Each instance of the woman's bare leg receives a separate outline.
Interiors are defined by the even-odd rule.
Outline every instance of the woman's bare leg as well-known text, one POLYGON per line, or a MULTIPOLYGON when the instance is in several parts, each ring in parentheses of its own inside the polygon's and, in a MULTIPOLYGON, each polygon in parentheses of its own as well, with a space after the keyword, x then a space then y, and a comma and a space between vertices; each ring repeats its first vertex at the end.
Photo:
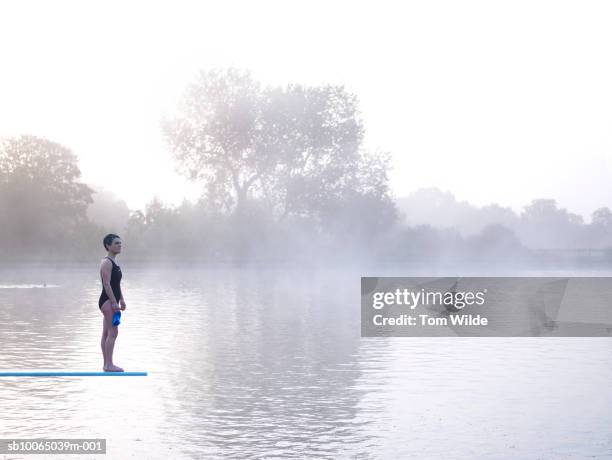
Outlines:
POLYGON ((111 307, 109 299, 102 306, 102 310, 106 324, 107 330, 107 335, 105 343, 106 361, 105 371, 123 372, 123 369, 113 364, 112 357, 113 359, 113 352, 116 338, 118 334, 118 327, 112 325, 112 319, 114 312, 111 307))
POLYGON ((107 321, 102 310, 100 310, 103 316, 103 328, 101 340, 101 347, 104 361, 103 366, 104 371, 107 367, 107 365, 106 346, 105 346, 108 333, 107 321))

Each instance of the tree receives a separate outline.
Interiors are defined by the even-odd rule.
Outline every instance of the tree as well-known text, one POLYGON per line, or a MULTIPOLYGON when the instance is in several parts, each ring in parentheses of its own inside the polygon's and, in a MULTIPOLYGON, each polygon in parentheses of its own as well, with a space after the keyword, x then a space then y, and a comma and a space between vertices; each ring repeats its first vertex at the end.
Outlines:
POLYGON ((206 199, 240 217, 248 211, 247 203, 251 197, 263 201, 278 219, 294 216, 316 215, 321 219, 328 210, 349 199, 356 193, 370 193, 365 189, 378 182, 378 195, 385 203, 386 170, 367 169, 380 158, 361 149, 363 127, 357 108, 357 98, 340 86, 327 85, 314 87, 293 84, 285 87, 263 87, 246 71, 230 68, 226 71, 214 70, 200 73, 197 81, 189 86, 179 108, 179 115, 161 122, 164 136, 179 165, 179 171, 193 180, 204 180, 206 199))
POLYGON ((608 230, 612 231, 612 212, 608 207, 603 207, 596 210, 592 213, 592 225, 601 227, 608 230))
POLYGON ((507 260, 519 256, 524 248, 516 234, 510 229, 500 224, 489 224, 483 228, 480 234, 472 236, 467 239, 467 243, 472 251, 472 257, 490 259, 503 258, 507 260))
POLYGON ((81 176, 76 155, 72 151, 58 143, 42 138, 26 135, 5 140, 0 146, 0 209, 7 244, 34 247, 68 241, 84 225, 88 223, 86 212, 89 204, 93 201, 91 196, 93 190, 78 180, 81 176))
POLYGON ((612 248, 612 212, 608 207, 603 207, 596 210, 592 213, 592 219, 590 227, 589 225, 590 247, 612 248))
POLYGON ((458 201, 452 193, 433 187, 421 188, 398 200, 398 205, 405 222, 410 225, 428 224, 438 228, 452 227, 459 231, 462 235, 466 236, 479 234, 488 224, 500 224, 512 229, 518 227, 519 219, 512 209, 493 203, 480 207, 475 206, 465 201, 458 201))
POLYGON ((189 85, 179 106, 180 116, 162 121, 162 130, 166 140, 178 163, 178 170, 192 180, 205 180, 208 199, 228 209, 234 205, 239 212, 247 198, 248 191, 266 167, 267 153, 258 151, 255 138, 256 132, 261 129, 261 91, 259 85, 248 73, 231 68, 226 72, 213 70, 200 73, 197 81, 189 85))
POLYGON ((568 212, 566 209, 557 207, 555 199, 536 199, 524 208, 521 218, 521 240, 528 246, 539 248, 569 248, 584 247, 584 229, 582 216, 568 212))
POLYGON ((268 152, 270 174, 262 174, 261 179, 257 184, 269 205, 282 220, 290 215, 305 216, 315 215, 319 217, 331 206, 344 201, 369 181, 373 182, 381 177, 371 178, 377 171, 367 171, 368 161, 374 162, 380 158, 368 158, 368 153, 361 148, 364 130, 357 107, 357 97, 347 92, 343 86, 331 86, 309 87, 293 84, 283 88, 271 88, 266 91, 263 112, 263 129, 258 139, 262 150, 268 152))

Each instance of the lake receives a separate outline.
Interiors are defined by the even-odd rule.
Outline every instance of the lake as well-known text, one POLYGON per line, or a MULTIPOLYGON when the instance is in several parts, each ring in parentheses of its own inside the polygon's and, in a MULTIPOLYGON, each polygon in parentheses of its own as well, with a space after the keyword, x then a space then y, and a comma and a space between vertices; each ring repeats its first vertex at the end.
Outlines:
MULTIPOLYGON (((149 371, 148 377, 0 378, 1 438, 107 438, 107 458, 289 458, 560 459, 612 457, 612 341, 608 338, 360 338, 360 276, 454 276, 458 270, 352 269, 210 268, 144 267, 119 260, 123 273, 122 287, 128 307, 123 314, 113 360, 127 371, 149 371)), ((102 371, 100 341, 102 318, 97 303, 101 288, 97 259, 90 266, 0 267, 0 366, 2 370, 44 369, 102 371)), ((549 271, 503 273, 518 276, 612 276, 611 271, 549 271)), ((492 276, 491 271, 462 270, 461 275, 492 276)))

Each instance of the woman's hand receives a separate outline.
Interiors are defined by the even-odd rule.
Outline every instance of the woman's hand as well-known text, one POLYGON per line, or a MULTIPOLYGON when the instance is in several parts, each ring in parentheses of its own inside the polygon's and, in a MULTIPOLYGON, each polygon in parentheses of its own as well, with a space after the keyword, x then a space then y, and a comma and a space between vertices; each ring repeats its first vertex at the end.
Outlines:
POLYGON ((111 309, 114 311, 116 311, 120 309, 117 303, 115 303, 111 302, 111 309))
POLYGON ((125 310, 126 308, 126 304, 124 300, 122 299, 120 299, 121 310, 125 310))

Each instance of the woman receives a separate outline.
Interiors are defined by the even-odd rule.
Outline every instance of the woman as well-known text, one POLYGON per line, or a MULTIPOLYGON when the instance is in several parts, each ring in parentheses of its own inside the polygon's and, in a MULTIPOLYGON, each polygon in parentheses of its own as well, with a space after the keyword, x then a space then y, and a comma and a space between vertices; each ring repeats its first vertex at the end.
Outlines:
POLYGON ((115 262, 116 255, 121 252, 121 240, 119 236, 114 234, 109 234, 104 237, 103 242, 104 247, 107 251, 107 256, 101 261, 100 270, 102 285, 102 292, 99 299, 99 307, 103 315, 103 329, 101 342, 101 346, 104 359, 103 371, 108 372, 123 372, 123 369, 113 364, 112 358, 115 341, 118 334, 118 327, 112 324, 113 313, 118 310, 126 310, 126 305, 120 287, 120 283, 122 276, 121 269, 115 262))

